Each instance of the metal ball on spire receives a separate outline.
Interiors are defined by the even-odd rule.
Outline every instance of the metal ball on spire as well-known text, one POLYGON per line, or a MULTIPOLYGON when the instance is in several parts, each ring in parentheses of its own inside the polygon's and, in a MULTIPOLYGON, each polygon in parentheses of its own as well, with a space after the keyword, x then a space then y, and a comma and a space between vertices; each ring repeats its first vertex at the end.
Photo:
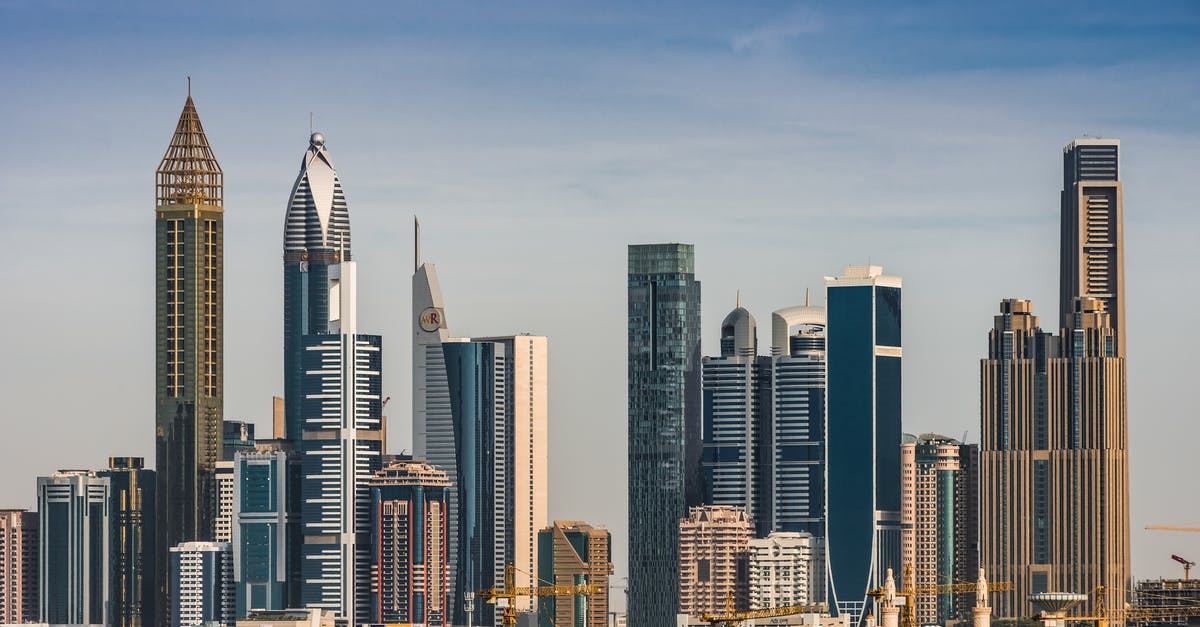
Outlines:
POLYGON ((310 138, 310 144, 314 147, 322 147, 325 140, 323 134, 320 132, 313 132, 310 138))

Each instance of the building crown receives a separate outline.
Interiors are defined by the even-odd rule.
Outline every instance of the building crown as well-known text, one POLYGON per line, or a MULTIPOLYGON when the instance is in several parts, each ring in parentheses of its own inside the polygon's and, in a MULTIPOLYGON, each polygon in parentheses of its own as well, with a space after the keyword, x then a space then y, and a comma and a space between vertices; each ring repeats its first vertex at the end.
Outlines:
POLYGON ((190 93, 190 80, 189 93, 172 139, 156 172, 156 200, 158 206, 178 204, 202 204, 219 207, 223 206, 223 174, 207 139, 190 93))

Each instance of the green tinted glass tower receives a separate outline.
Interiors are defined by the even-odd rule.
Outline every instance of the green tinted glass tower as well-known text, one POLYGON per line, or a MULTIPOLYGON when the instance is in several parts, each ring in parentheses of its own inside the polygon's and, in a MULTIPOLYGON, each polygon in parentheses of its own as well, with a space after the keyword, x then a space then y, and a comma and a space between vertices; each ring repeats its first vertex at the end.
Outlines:
MULTIPOLYGON (((213 468, 222 456, 223 372, 223 173, 213 154, 189 93, 171 142, 156 172, 156 449, 157 573, 168 573, 168 550, 181 542, 212 539, 217 508, 217 494, 213 468)), ((168 608, 166 578, 158 583, 163 601, 157 607, 168 608)))

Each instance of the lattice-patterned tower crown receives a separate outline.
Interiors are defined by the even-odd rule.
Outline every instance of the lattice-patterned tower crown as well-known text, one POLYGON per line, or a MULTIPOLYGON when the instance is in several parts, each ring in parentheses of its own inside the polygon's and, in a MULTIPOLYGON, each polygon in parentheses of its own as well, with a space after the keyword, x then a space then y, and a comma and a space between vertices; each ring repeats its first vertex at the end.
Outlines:
POLYGON ((205 204, 219 207, 223 205, 223 173, 208 142, 190 94, 190 83, 189 93, 182 113, 168 148, 156 172, 156 200, 158 206, 177 204, 205 204))
MULTIPOLYGON (((156 573, 168 573, 169 548, 179 543, 212 540, 218 511, 215 466, 222 456, 223 370, 223 174, 208 142, 190 93, 155 177, 156 281, 156 386, 156 573)), ((158 607, 164 620, 169 603, 169 580, 160 576, 158 607)), ((143 625, 155 624, 143 614, 143 625)))

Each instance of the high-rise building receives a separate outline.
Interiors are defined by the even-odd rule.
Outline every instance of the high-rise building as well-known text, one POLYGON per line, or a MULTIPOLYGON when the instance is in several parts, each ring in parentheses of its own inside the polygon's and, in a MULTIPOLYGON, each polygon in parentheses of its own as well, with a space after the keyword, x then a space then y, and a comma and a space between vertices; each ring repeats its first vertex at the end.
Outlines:
POLYGON ((452 485, 447 498, 447 519, 450 535, 447 539, 451 588, 448 601, 451 608, 459 607, 457 576, 459 513, 455 435, 443 346, 449 337, 446 315, 435 265, 422 260, 420 250, 420 224, 414 217, 414 273, 412 279, 412 385, 413 457, 422 459, 446 472, 452 485))
POLYGON ((824 443, 825 379, 824 308, 806 305, 773 312, 771 356, 756 356, 756 331, 754 317, 740 305, 724 319, 721 332, 721 356, 704 358, 704 410, 703 437, 704 503, 745 507, 756 523, 756 535, 764 536, 772 530, 806 532, 817 538, 824 537, 824 443))
POLYGON ((284 432, 302 454, 302 493, 301 604, 332 611, 353 625, 366 620, 370 610, 370 496, 368 481, 380 465, 384 433, 382 410, 382 338, 357 333, 356 265, 351 258, 349 212, 342 186, 321 133, 312 133, 289 199, 284 231, 284 432))
POLYGON ((419 461, 405 461, 391 464, 378 471, 370 481, 372 498, 373 570, 375 577, 371 621, 375 623, 408 623, 439 627, 450 625, 448 554, 446 539, 454 530, 449 529, 446 515, 447 499, 451 484, 445 471, 419 461))
POLYGON ((158 615, 155 565, 155 471, 144 469, 144 459, 140 457, 109 457, 109 468, 96 474, 110 479, 110 499, 109 516, 111 528, 110 569, 111 576, 109 609, 113 627, 156 627, 158 615))
POLYGON ((255 449, 255 424, 245 421, 223 420, 223 461, 232 461, 237 452, 253 453, 255 449))
MULTIPOLYGON (((443 344, 456 441, 456 486, 460 506, 459 521, 456 624, 466 623, 465 595, 484 588, 503 585, 504 565, 514 563, 520 586, 536 586, 537 548, 536 533, 548 523, 548 452, 547 448, 548 398, 548 342, 546 337, 524 335, 449 341, 443 344)), ((491 605, 479 603, 473 613, 472 624, 497 624, 500 618, 491 605)), ((516 604, 517 611, 526 612, 534 610, 531 599, 519 599, 516 604)))
POLYGON ((802 532, 772 532, 764 537, 751 539, 748 543, 748 555, 749 609, 765 609, 813 603, 810 594, 812 579, 816 577, 823 578, 824 574, 815 572, 816 546, 812 535, 802 532))
POLYGON ((213 537, 217 542, 232 543, 232 533, 234 522, 234 461, 218 461, 214 472, 217 488, 217 515, 214 521, 213 537))
POLYGON ((186 542, 171 548, 169 579, 172 600, 171 627, 192 627, 216 624, 231 627, 235 624, 235 598, 233 582, 232 552, 229 544, 222 542, 186 542))
POLYGON ((232 539, 233 578, 237 601, 236 616, 240 618, 255 610, 279 610, 300 605, 300 541, 299 504, 300 462, 289 440, 258 440, 255 452, 237 454, 233 462, 233 514, 232 539))
POLYGON ((1089 297, 1101 300, 1110 318, 1118 357, 1125 357, 1124 240, 1123 233, 1123 188, 1119 174, 1119 139, 1086 138, 1073 141, 1064 148, 1064 177, 1061 195, 1060 294, 1058 324, 1068 326, 1075 297, 1089 297))
POLYGON ((703 500, 705 504, 741 507, 758 521, 764 510, 763 499, 770 499, 769 469, 770 405, 770 358, 757 356, 756 321, 749 311, 739 305, 721 322, 720 357, 705 357, 702 361, 703 405, 702 438, 703 500))
POLYGON ((847 266, 841 277, 826 277, 828 325, 826 331, 827 382, 827 522, 826 551, 830 580, 828 598, 840 615, 849 615, 854 626, 862 619, 868 590, 882 586, 887 567, 899 572, 900 548, 901 336, 901 278, 884 275, 881 266, 847 266))
MULTIPOLYGON (((167 573, 168 549, 179 542, 210 539, 213 532, 217 503, 214 469, 222 454, 223 382, 223 173, 208 142, 190 94, 190 90, 171 142, 156 172, 156 495, 156 573, 167 573)), ((160 578, 159 608, 166 609, 167 582, 160 578)))
POLYGON ((667 600, 679 595, 679 520, 687 515, 687 507, 701 502, 701 418, 702 408, 700 303, 702 291, 694 273, 694 247, 689 244, 629 245, 628 252, 628 466, 629 566, 628 621, 639 627, 672 627, 676 619, 667 600))
POLYGON ((728 596, 732 593, 736 609, 748 609, 748 574, 749 542, 753 537, 752 521, 743 508, 726 506, 702 506, 689 509, 689 515, 679 520, 679 613, 695 617, 707 612, 718 613, 725 610, 728 596))
POLYGON ((24 510, 0 510, 0 623, 10 624, 36 622, 38 618, 38 513, 24 510))
POLYGON ((107 610, 110 580, 110 532, 109 507, 110 479, 85 470, 62 470, 49 477, 38 477, 39 549, 39 622, 54 624, 111 625, 111 618, 107 610))
POLYGON ((611 560, 611 534, 606 530, 596 528, 582 521, 554 521, 553 525, 540 531, 538 537, 538 578, 541 585, 557 585, 568 586, 591 584, 599 587, 600 592, 586 596, 554 596, 540 598, 538 602, 539 626, 544 627, 606 627, 608 619, 608 580, 614 569, 611 560))
POLYGON ((330 301, 336 294, 330 287, 333 269, 339 264, 352 258, 349 213, 345 195, 321 133, 312 133, 288 202, 284 230, 284 393, 286 437, 298 445, 303 432, 303 335, 331 333, 330 323, 339 304, 330 301))
POLYGON ((1047 591, 1090 591, 1103 584, 1104 595, 1091 601, 1108 608, 1124 606, 1130 588, 1127 432, 1126 427, 1125 361, 1117 353, 1118 341, 1102 299, 1076 298, 1067 325, 1057 337, 1040 329, 1030 300, 1004 300, 989 337, 989 351, 981 366, 981 566, 994 579, 1014 582, 1014 592, 996 594, 992 604, 999 616, 1024 616, 1032 612, 1027 595, 1047 591))
MULTIPOLYGON (((924 434, 919 437, 905 434, 901 446, 901 478, 902 564, 913 567, 912 583, 919 587, 974 581, 979 573, 978 538, 978 446, 935 434, 924 434)), ((950 620, 970 618, 972 605, 965 595, 927 595, 914 597, 914 617, 919 625, 946 624, 950 620)))

